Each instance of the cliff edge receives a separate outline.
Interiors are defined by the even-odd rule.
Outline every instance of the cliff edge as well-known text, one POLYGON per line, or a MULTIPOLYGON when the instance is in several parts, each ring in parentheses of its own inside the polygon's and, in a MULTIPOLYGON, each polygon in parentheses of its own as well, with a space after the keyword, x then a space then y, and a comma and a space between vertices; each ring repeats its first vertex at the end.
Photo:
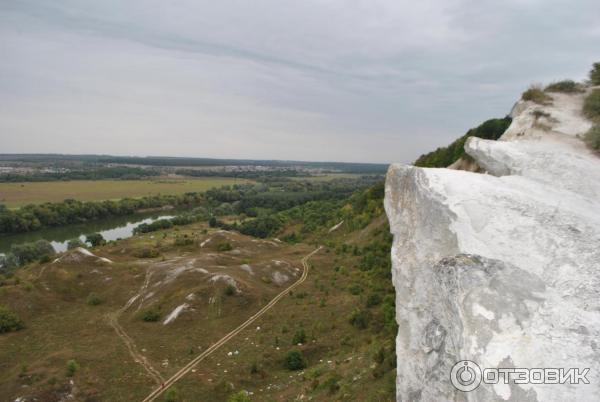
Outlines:
MULTIPOLYGON (((529 101, 519 101, 512 110, 513 122, 498 142, 469 137, 464 149, 486 173, 477 173, 448 169, 420 168, 395 164, 389 168, 386 183, 385 206, 394 240, 392 250, 392 271, 396 294, 396 317, 399 327, 397 339, 397 401, 454 401, 535 401, 600 401, 600 158, 586 147, 580 138, 592 125, 581 113, 585 93, 551 93, 552 103, 542 105, 529 101), (571 384, 542 384, 528 372, 526 382, 505 373, 495 383, 467 369, 463 385, 472 379, 480 385, 470 392, 460 391, 451 380, 452 367, 461 360, 473 361, 480 370, 500 368, 579 369, 589 383, 571 384)), ((549 382, 545 370, 543 382, 549 382)))

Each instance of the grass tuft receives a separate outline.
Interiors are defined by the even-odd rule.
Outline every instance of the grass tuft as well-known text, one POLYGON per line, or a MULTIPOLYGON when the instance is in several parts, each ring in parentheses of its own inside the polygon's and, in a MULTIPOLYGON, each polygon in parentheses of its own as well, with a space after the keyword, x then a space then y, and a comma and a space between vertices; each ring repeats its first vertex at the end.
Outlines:
POLYGON ((580 93, 584 91, 583 86, 580 84, 572 80, 564 80, 556 82, 550 84, 545 87, 544 91, 549 92, 574 93, 580 93))
POLYGON ((600 125, 596 124, 586 133, 584 137, 584 141, 588 147, 597 152, 600 153, 600 125))
POLYGON ((544 91, 539 85, 533 85, 523 93, 521 99, 527 101, 531 101, 542 105, 546 105, 551 104, 552 98, 547 94, 544 91))
POLYGON ((596 89, 589 94, 584 101, 583 110, 584 115, 590 119, 599 122, 600 120, 600 89, 596 89))

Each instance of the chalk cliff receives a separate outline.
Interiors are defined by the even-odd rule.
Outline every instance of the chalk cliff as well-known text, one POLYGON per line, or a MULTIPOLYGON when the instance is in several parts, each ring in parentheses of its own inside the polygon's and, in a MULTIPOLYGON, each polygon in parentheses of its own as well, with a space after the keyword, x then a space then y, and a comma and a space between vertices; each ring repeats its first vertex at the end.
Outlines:
POLYGON ((393 280, 396 290, 396 316, 399 327, 397 339, 397 401, 444 401, 448 400, 491 401, 600 401, 600 158, 587 149, 580 137, 592 125, 581 113, 584 94, 552 93, 552 105, 542 105, 520 100, 511 111, 513 122, 498 142, 469 138, 464 149, 486 173, 392 165, 387 174, 385 205, 394 239, 392 251, 393 280), (483 368, 589 368, 587 385, 483 383, 470 393, 457 390, 450 381, 451 368, 460 360, 471 360, 483 368))

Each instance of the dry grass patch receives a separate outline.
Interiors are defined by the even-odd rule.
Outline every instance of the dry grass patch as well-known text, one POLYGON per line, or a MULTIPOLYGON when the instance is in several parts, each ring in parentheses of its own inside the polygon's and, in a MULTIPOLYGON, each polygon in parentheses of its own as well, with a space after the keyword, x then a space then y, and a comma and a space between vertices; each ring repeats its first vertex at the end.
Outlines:
POLYGON ((533 85, 523 93, 521 99, 527 101, 531 101, 543 105, 548 105, 552 103, 552 98, 547 94, 544 91, 539 85, 533 85))

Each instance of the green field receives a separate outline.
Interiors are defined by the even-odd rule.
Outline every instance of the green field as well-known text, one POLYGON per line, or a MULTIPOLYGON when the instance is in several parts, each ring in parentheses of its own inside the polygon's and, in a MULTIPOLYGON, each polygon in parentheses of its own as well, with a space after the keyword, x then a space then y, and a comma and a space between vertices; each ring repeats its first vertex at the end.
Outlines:
POLYGON ((69 198, 85 201, 112 200, 128 197, 132 198, 160 194, 181 194, 187 192, 198 192, 225 185, 239 184, 251 182, 244 179, 210 177, 212 178, 160 178, 145 180, 119 180, 44 182, 0 183, 0 203, 10 208, 19 207, 28 204, 34 204, 46 202, 59 202, 69 198))

